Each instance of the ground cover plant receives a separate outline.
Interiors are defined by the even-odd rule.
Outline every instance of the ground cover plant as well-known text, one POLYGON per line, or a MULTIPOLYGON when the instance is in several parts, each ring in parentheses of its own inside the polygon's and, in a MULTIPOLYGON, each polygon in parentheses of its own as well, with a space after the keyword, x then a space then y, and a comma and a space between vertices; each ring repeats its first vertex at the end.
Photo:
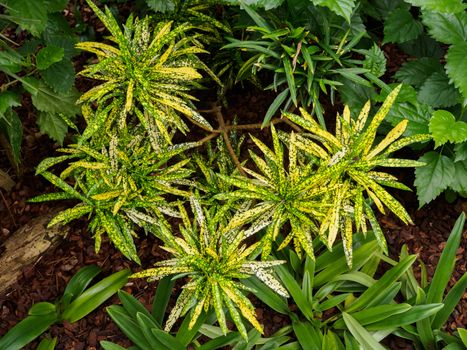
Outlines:
MULTIPOLYGON (((108 306, 107 313, 137 349, 360 349, 385 349, 385 337, 400 337, 417 349, 461 349, 467 345, 466 330, 449 333, 442 329, 466 289, 465 273, 444 297, 453 270, 466 216, 458 217, 430 285, 423 268, 419 282, 412 269, 417 257, 403 247, 399 257, 389 258, 385 234, 377 220, 383 215, 394 215, 401 225, 414 223, 397 190, 411 191, 411 187, 392 173, 393 168, 416 168, 416 183, 420 205, 428 203, 426 172, 439 173, 427 155, 405 155, 407 145, 423 153, 433 140, 441 149, 439 159, 452 147, 454 170, 449 178, 440 175, 438 188, 450 187, 463 195, 464 179, 460 173, 464 160, 460 154, 464 139, 462 95, 452 92, 453 104, 439 103, 429 106, 425 85, 440 77, 430 76, 416 84, 408 81, 411 60, 392 76, 386 75, 386 57, 363 23, 369 18, 384 19, 384 42, 404 43, 422 36, 423 26, 414 19, 406 37, 396 37, 394 21, 407 17, 410 4, 399 2, 389 9, 377 1, 297 1, 147 2, 156 14, 132 15, 122 22, 110 8, 85 0, 107 36, 90 41, 85 38, 75 45, 89 60, 77 77, 95 82, 77 101, 83 118, 75 121, 65 116, 61 118, 73 131, 71 142, 39 162, 35 172, 59 190, 33 197, 29 203, 66 201, 48 226, 71 224, 80 219, 93 239, 95 254, 109 240, 124 257, 135 262, 127 287, 144 277, 157 284, 151 312, 128 292, 118 291, 120 305, 108 306), (276 93, 260 123, 248 123, 242 114, 227 120, 222 105, 229 104, 227 89, 246 82, 246 78, 276 93), (256 309, 259 301, 289 321, 272 334, 267 334, 256 309), (147 237, 163 253, 151 265, 140 259, 140 240, 147 237), (414 130, 414 114, 404 112, 407 105, 428 114, 424 126, 414 130), (208 92, 218 97, 210 109, 199 108, 208 92), (221 70, 218 62, 226 62, 228 50, 236 50, 221 70), (217 58, 212 54, 222 47, 217 58)), ((92 266, 77 274, 58 304, 38 303, 29 316, 0 339, 0 346, 20 348, 44 332, 54 322, 77 320, 96 307, 127 282, 129 271, 116 272, 115 283, 97 285, 84 291, 97 270, 92 266), (24 329, 42 306, 51 320, 26 336, 24 329)), ((435 71, 451 89, 463 92, 462 79, 457 77, 457 52, 466 40, 457 38, 448 49, 446 71, 435 71)), ((416 2, 429 34, 440 40, 429 18, 452 12, 457 24, 463 22, 459 4, 446 7, 416 2)), ((123 349, 110 339, 101 341, 103 349, 123 349)), ((45 337, 38 348, 53 349, 57 344, 45 337)), ((13 114, 17 103, 6 105, 13 114)))

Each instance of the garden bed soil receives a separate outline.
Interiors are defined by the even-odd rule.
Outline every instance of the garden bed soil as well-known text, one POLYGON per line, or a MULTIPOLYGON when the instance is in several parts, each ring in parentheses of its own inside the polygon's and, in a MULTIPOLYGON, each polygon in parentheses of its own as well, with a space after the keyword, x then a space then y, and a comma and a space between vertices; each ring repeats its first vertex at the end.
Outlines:
MULTIPOLYGON (((70 224, 70 233, 57 248, 47 252, 35 262, 23 268, 21 276, 5 294, 0 296, 0 336, 27 315, 27 311, 35 302, 55 300, 61 296, 69 279, 83 266, 95 264, 101 267, 104 275, 126 268, 137 269, 137 265, 127 260, 105 240, 98 255, 94 251, 94 243, 86 230, 86 223, 81 219, 70 224)), ((441 197, 418 211, 415 192, 395 194, 408 210, 415 224, 410 226, 405 225, 392 215, 379 217, 379 221, 387 238, 391 257, 397 257, 403 244, 408 244, 410 254, 415 252, 424 263, 431 278, 444 245, 456 219, 461 211, 467 211, 467 202, 460 200, 450 205, 441 197)), ((5 241, 14 231, 34 218, 53 210, 58 203, 28 204, 27 199, 39 194, 52 191, 52 187, 40 177, 34 175, 35 167, 44 157, 53 155, 53 149, 59 147, 37 131, 35 120, 26 103, 23 112, 25 124, 25 134, 22 148, 23 154, 22 173, 20 177, 12 176, 17 183, 9 193, 1 189, 0 208, 0 241, 5 241)), ((100 340, 113 341, 125 346, 130 344, 105 312, 105 308, 101 307, 77 323, 53 326, 48 334, 58 337, 57 349, 98 349, 100 340)), ((251 89, 235 92, 228 100, 230 104, 224 113, 228 124, 236 114, 241 124, 260 122, 273 96, 251 89)), ((143 267, 149 267, 157 261, 167 258, 166 253, 158 247, 160 243, 155 237, 149 236, 136 240, 143 267)), ((288 323, 287 318, 268 309, 255 299, 258 319, 264 326, 266 336, 270 335, 288 323)), ((156 288, 156 283, 148 283, 143 280, 132 280, 124 288, 149 308, 156 288)), ((454 330, 467 324, 467 297, 466 293, 449 320, 446 328, 454 330)), ((462 244, 457 253, 456 269, 450 284, 451 285, 466 272, 466 249, 467 231, 464 230, 462 244)), ((402 339, 392 337, 385 341, 390 349, 411 349, 410 345, 402 339)), ((411 184, 413 169, 400 174, 406 183, 411 184)), ((4 154, 0 154, 0 168, 9 170, 9 166, 4 154)), ((119 303, 116 295, 104 305, 119 303)), ((34 342, 26 349, 35 349, 38 342, 34 342)), ((267 130, 257 131, 267 138, 267 130)), ((196 139, 202 134, 193 133, 191 137, 196 139)))

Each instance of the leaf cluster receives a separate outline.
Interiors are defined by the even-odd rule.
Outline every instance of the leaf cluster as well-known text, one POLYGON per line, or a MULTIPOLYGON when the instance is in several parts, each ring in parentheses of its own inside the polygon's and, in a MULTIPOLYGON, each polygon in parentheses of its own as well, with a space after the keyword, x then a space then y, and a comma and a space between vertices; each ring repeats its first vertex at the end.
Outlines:
POLYGON ((218 195, 217 198, 255 200, 257 205, 246 211, 236 214, 229 223, 226 232, 248 222, 254 222, 248 232, 252 234, 267 227, 264 237, 263 258, 269 256, 272 242, 278 239, 281 228, 289 221, 291 229, 279 246, 279 250, 293 241, 296 252, 300 255, 302 250, 313 258, 312 240, 316 234, 331 249, 339 231, 343 240, 348 264, 352 266, 352 233, 356 230, 366 232, 368 220, 382 249, 386 251, 385 239, 370 205, 372 201, 381 213, 385 214, 385 208, 394 213, 405 223, 411 223, 411 219, 402 205, 383 188, 388 187, 410 190, 393 176, 374 169, 380 167, 408 167, 424 165, 424 163, 405 159, 391 158, 391 153, 411 143, 429 140, 431 135, 423 134, 399 139, 405 131, 408 121, 402 121, 379 142, 375 143, 376 131, 391 107, 399 91, 399 86, 389 95, 380 109, 367 125, 370 103, 366 104, 356 119, 352 119, 348 107, 344 109, 343 117, 337 114, 335 136, 323 129, 305 109, 301 109, 302 117, 289 113, 283 115, 307 131, 296 135, 281 133, 288 146, 288 160, 284 156, 284 151, 276 131, 272 126, 273 150, 252 136, 253 141, 263 154, 262 159, 250 151, 250 156, 259 172, 243 168, 253 178, 219 176, 240 190, 218 195))
POLYGON ((192 171, 185 167, 190 159, 176 159, 177 155, 197 145, 196 143, 186 143, 168 147, 156 153, 144 137, 144 133, 125 137, 112 137, 108 146, 101 146, 101 152, 96 151, 96 143, 83 141, 79 144, 73 144, 58 150, 66 155, 44 159, 37 168, 36 173, 43 176, 62 191, 38 196, 30 201, 35 202, 53 200, 74 199, 81 202, 75 206, 61 212, 51 220, 48 225, 65 224, 86 215, 89 220, 89 227, 94 234, 96 252, 100 250, 101 236, 105 232, 117 248, 129 259, 139 262, 136 247, 133 240, 136 225, 144 228, 147 224, 146 216, 161 217, 163 213, 176 216, 167 197, 172 196, 188 197, 190 194, 185 188, 191 185, 188 179, 192 171), (48 170, 53 166, 67 162, 68 166, 57 176, 48 170), (75 182, 71 187, 66 181, 69 177, 75 182))
POLYGON ((69 120, 74 118, 79 113, 79 109, 74 105, 80 93, 74 88, 75 74, 72 59, 79 52, 73 47, 78 40, 78 34, 83 34, 79 28, 71 28, 66 20, 59 14, 67 6, 67 1, 59 0, 48 1, 40 0, 32 2, 23 0, 14 1, 8 0, 0 3, 5 13, 0 16, 2 23, 2 33, 0 33, 0 70, 3 82, 0 88, 0 134, 6 141, 1 144, 8 144, 7 151, 11 162, 19 171, 19 165, 21 161, 21 145, 23 130, 21 119, 14 109, 20 106, 23 96, 30 96, 34 108, 37 112, 37 123, 41 131, 61 145, 68 129, 69 120), (14 32, 15 28, 18 32, 24 31, 26 39, 23 43, 15 43, 16 39, 6 32, 14 32))
MULTIPOLYGON (((365 31, 355 27, 355 32, 345 26, 345 22, 340 16, 326 17, 326 12, 318 7, 302 6, 299 11, 293 8, 262 15, 246 4, 241 5, 255 24, 245 27, 246 39, 227 38, 230 42, 223 49, 240 49, 249 53, 235 80, 240 81, 256 75, 263 69, 272 72, 270 84, 265 87, 279 93, 264 117, 263 125, 267 124, 278 109, 286 110, 293 106, 297 107, 299 103, 305 107, 313 106, 312 113, 317 115, 321 125, 325 126, 321 94, 328 95, 333 103, 336 90, 342 85, 339 79, 344 78, 364 86, 372 86, 365 74, 376 77, 373 73, 376 63, 381 66, 381 60, 374 60, 375 55, 369 51, 359 51, 369 57, 364 61, 355 60, 352 56, 353 50, 360 40, 365 35, 365 31)), ((376 68, 376 74, 380 74, 381 68, 376 68)))
MULTIPOLYGON (((213 307, 220 326, 225 335, 228 330, 223 307, 227 309, 233 321, 243 338, 247 339, 247 332, 242 320, 241 316, 247 319, 258 331, 262 333, 262 327, 256 319, 255 310, 250 300, 243 294, 242 290, 250 290, 236 280, 254 275, 278 294, 287 298, 288 294, 270 271, 272 267, 284 263, 280 261, 254 261, 249 257, 259 246, 259 242, 249 246, 243 243, 246 236, 243 230, 229 230, 228 234, 224 234, 225 230, 221 217, 226 213, 221 210, 213 210, 209 211, 203 208, 195 197, 191 197, 190 201, 194 219, 192 223, 183 206, 179 206, 183 224, 180 228, 181 237, 171 237, 170 230, 166 235, 166 244, 163 248, 172 254, 174 258, 156 263, 156 267, 133 274, 133 278, 149 277, 151 281, 175 274, 179 278, 186 275, 190 276, 189 282, 184 285, 175 305, 169 315, 164 330, 169 331, 179 317, 184 315, 193 307, 189 323, 189 330, 194 326, 203 310, 207 312, 213 307)), ((162 226, 160 230, 169 230, 162 226)))
MULTIPOLYGON (((426 167, 417 169, 415 183, 420 206, 427 204, 444 191, 448 200, 455 200, 456 194, 465 195, 465 163, 462 149, 467 137, 465 110, 465 100, 467 96, 467 82, 464 74, 466 49, 466 38, 465 29, 467 22, 464 2, 455 0, 429 1, 400 1, 388 2, 368 0, 363 8, 366 13, 384 23, 384 42, 395 44, 412 58, 401 66, 394 74, 393 79, 404 84, 404 98, 398 99, 387 120, 393 125, 399 123, 401 114, 410 121, 405 136, 420 133, 431 133, 435 142, 434 147, 430 145, 419 160, 428 163, 426 167), (447 52, 442 48, 447 46, 447 52)), ((374 92, 366 91, 373 96, 374 92)))

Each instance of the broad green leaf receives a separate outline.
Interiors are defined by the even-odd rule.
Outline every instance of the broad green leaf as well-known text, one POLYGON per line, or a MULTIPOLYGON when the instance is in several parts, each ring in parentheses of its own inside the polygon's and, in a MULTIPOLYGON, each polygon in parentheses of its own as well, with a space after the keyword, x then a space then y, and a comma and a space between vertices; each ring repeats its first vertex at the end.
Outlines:
POLYGON ((436 72, 429 76, 421 86, 418 95, 418 100, 423 103, 425 103, 434 107, 449 107, 454 105, 458 103, 460 99, 458 98, 460 97, 457 89, 451 84, 450 84, 448 76, 444 72, 440 73, 436 72))
POLYGON ((94 265, 90 265, 80 269, 70 280, 67 285, 61 299, 61 303, 62 307, 65 307, 85 290, 92 280, 95 277, 102 271, 98 266, 94 265))
POLYGON ((47 4, 45 0, 37 0, 33 1, 27 0, 5 0, 10 20, 18 24, 21 28, 26 30, 37 37, 43 32, 47 24, 47 4))
POLYGON ((455 308, 458 304, 464 294, 467 287, 467 273, 464 273, 462 277, 458 280, 456 284, 452 287, 443 300, 444 306, 441 310, 437 312, 432 321, 432 329, 441 329, 446 322, 448 321, 449 317, 453 312, 455 308))
POLYGON ((57 338, 56 337, 52 339, 46 338, 42 339, 42 340, 39 345, 38 344, 37 350, 54 350, 57 342, 57 338))
POLYGON ((79 96, 79 92, 75 89, 71 89, 68 93, 59 95, 46 86, 43 82, 39 83, 37 94, 32 94, 32 100, 35 107, 40 111, 52 113, 57 114, 61 113, 70 116, 74 116, 80 112, 79 108, 75 104, 77 99, 79 96))
MULTIPOLYGON (((467 41, 462 41, 464 42, 457 43, 451 46, 448 51, 446 58, 446 70, 447 74, 450 78, 453 83, 462 93, 464 98, 467 98, 467 77, 465 73, 467 69, 467 41)), ((467 31, 467 27, 465 30, 467 31)))
POLYGON ((0 127, 5 126, 6 135, 10 144, 13 157, 16 164, 19 164, 21 160, 21 156, 20 152, 23 133, 23 127, 20 119, 15 111, 9 108, 4 115, 5 121, 0 120, 0 127))
POLYGON ((415 104, 403 102, 405 103, 395 103, 387 115, 385 120, 389 122, 393 126, 395 126, 401 122, 402 120, 407 119, 409 122, 405 131, 404 136, 410 136, 420 134, 426 134, 430 132, 428 127, 431 116, 432 118, 433 111, 432 107, 428 105, 420 103, 415 104))
POLYGON ((107 341, 101 341, 100 344, 104 350, 125 350, 127 349, 117 344, 107 341))
POLYGON ((467 36, 467 12, 463 12, 455 14, 449 13, 443 13, 427 11, 424 11, 422 18, 423 22, 428 28, 429 34, 436 40, 445 44, 466 44, 467 36))
POLYGON ((461 12, 465 9, 466 5, 464 4, 462 0, 404 0, 414 6, 422 7, 421 8, 437 12, 454 13, 461 12))
POLYGON ((176 2, 173 0, 145 0, 147 5, 154 11, 156 12, 160 12, 164 13, 168 12, 172 12, 175 10, 175 6, 176 2))
POLYGON ((357 311, 366 307, 370 306, 370 303, 374 303, 377 299, 382 297, 384 292, 388 290, 411 266, 417 257, 414 254, 403 259, 395 266, 386 272, 376 283, 361 294, 350 306, 346 308, 346 312, 350 312, 357 311))
POLYGON ((448 240, 439 260, 436 270, 429 287, 426 298, 426 303, 437 303, 441 302, 446 287, 452 275, 456 261, 456 252, 460 245, 465 219, 465 214, 462 214, 457 220, 449 236, 448 240))
POLYGON ((56 92, 60 94, 65 94, 70 92, 74 84, 75 80, 75 73, 73 65, 71 61, 67 60, 62 60, 62 61, 51 65, 51 66, 44 70, 40 72, 41 75, 46 84, 52 88, 56 92))
POLYGON ((23 64, 23 59, 19 54, 12 50, 10 51, 3 50, 5 51, 0 51, 0 71, 3 71, 8 74, 12 74, 20 72, 22 68, 23 64))
POLYGON ((52 139, 56 141, 62 146, 65 137, 67 133, 68 127, 67 125, 58 115, 46 112, 40 112, 36 122, 38 125, 41 132, 46 134, 52 139))
POLYGON ((455 173, 455 169, 454 162, 449 158, 431 150, 418 159, 418 160, 427 164, 422 167, 417 167, 415 171, 415 181, 414 183, 417 189, 417 195, 420 207, 430 202, 437 197, 440 193, 446 189, 453 180, 455 173))
POLYGON ((344 311, 343 316, 344 321, 352 335, 355 337, 364 350, 385 350, 385 348, 374 339, 373 336, 350 315, 344 311))
POLYGON ((97 308, 126 284, 131 271, 127 270, 122 270, 105 278, 88 289, 80 295, 63 311, 62 316, 63 319, 71 323, 78 321, 97 308))
POLYGON ((340 16, 344 17, 349 24, 355 5, 355 0, 311 0, 314 5, 327 7, 333 12, 340 16))
POLYGON ((21 98, 20 94, 14 91, 10 90, 7 90, 1 93, 0 94, 0 118, 9 108, 14 107, 22 106, 21 105, 21 98))
POLYGON ((430 121, 429 128, 435 142, 435 148, 439 147, 447 142, 455 143, 459 143, 467 141, 467 122, 457 121, 451 112, 443 110, 438 110, 434 112, 433 116, 430 121))
POLYGON ((296 321, 292 323, 293 329, 296 336, 301 346, 301 349, 306 350, 321 350, 322 342, 323 335, 321 334, 320 330, 315 328, 310 322, 302 322, 296 321))
POLYGON ((436 72, 440 73, 444 72, 442 66, 437 59, 428 57, 424 57, 419 59, 411 61, 405 62, 398 70, 395 74, 395 78, 400 82, 407 84, 413 85, 415 87, 420 87, 426 80, 429 77, 436 72))
POLYGON ((5 334, 0 340, 0 350, 19 350, 24 348, 29 343, 38 337, 58 320, 57 312, 54 311, 49 313, 39 315, 29 316, 18 323, 5 334))
POLYGON ((457 162, 463 161, 467 160, 467 142, 465 142, 461 143, 455 144, 454 148, 455 156, 454 161, 457 162))
POLYGON ((169 277, 165 277, 160 280, 157 287, 153 302, 152 309, 152 314, 157 322, 162 324, 166 309, 171 293, 175 281, 169 277))
POLYGON ((455 172, 453 179, 449 186, 451 188, 455 191, 461 193, 467 193, 467 162, 465 159, 464 161, 454 162, 455 172))
MULTIPOLYGON (((361 325, 365 326, 380 321, 384 322, 385 319, 391 316, 399 314, 409 310, 412 306, 408 304, 390 304, 386 305, 380 305, 368 308, 351 314, 361 325)), ((333 327, 337 329, 345 329, 345 323, 343 319, 340 319, 334 323, 333 327)))
MULTIPOLYGON (((52 46, 46 46, 41 48, 39 52, 37 53, 36 58, 36 67, 40 70, 44 70, 51 66, 53 63, 60 62, 64 55, 64 49, 60 47, 52 46)), ((56 77, 56 79, 60 79, 60 77, 56 77)))
POLYGON ((441 59, 445 53, 439 42, 438 42, 430 36, 424 31, 418 38, 399 44, 400 48, 407 54, 419 58, 429 57, 437 59, 441 59))
POLYGON ((384 42, 402 43, 410 40, 415 39, 422 33, 423 29, 423 25, 418 21, 414 19, 409 11, 405 8, 398 8, 390 13, 390 14, 386 19, 384 25, 384 42))
POLYGON ((384 320, 367 325, 367 329, 372 331, 377 330, 392 329, 403 326, 412 324, 429 317, 435 314, 444 307, 442 303, 432 303, 430 304, 416 305, 411 308, 405 312, 390 316, 384 320))
POLYGON ((120 329, 135 345, 144 350, 148 350, 152 349, 150 344, 144 335, 142 331, 141 327, 138 323, 134 318, 130 317, 123 307, 116 305, 112 305, 106 308, 108 314, 117 325, 120 329))

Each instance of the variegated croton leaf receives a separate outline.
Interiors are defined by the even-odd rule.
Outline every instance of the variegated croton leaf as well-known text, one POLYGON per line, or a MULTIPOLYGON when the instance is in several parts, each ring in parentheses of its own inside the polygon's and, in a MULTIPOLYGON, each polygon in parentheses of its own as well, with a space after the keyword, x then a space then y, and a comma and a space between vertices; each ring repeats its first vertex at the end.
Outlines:
POLYGON ((254 261, 249 257, 258 247, 259 242, 249 246, 243 242, 246 237, 244 231, 231 229, 227 235, 223 235, 224 229, 222 220, 216 219, 217 213, 205 210, 195 196, 190 198, 191 208, 195 219, 191 221, 184 207, 180 203, 179 208, 183 223, 180 227, 181 237, 173 237, 165 242, 164 249, 172 254, 174 258, 156 263, 155 267, 133 274, 132 278, 143 278, 147 277, 151 280, 156 280, 166 276, 175 275, 175 277, 188 276, 190 280, 185 284, 179 297, 166 322, 165 330, 169 331, 177 319, 191 310, 189 328, 193 327, 202 311, 214 310, 221 329, 226 334, 228 330, 224 310, 225 306, 242 337, 247 338, 247 332, 242 320, 241 315, 259 331, 262 332, 262 328, 255 316, 255 310, 249 299, 245 296, 244 291, 250 290, 238 280, 254 275, 281 296, 288 297, 287 291, 276 278, 272 271, 272 267, 284 263, 284 261, 254 261))
POLYGON ((252 221, 251 227, 244 233, 248 236, 268 227, 263 240, 262 258, 266 258, 270 253, 273 241, 278 239, 281 228, 289 221, 291 230, 282 239, 279 249, 283 248, 293 241, 297 255, 304 251, 313 258, 312 236, 318 232, 317 220, 322 219, 325 213, 321 200, 322 195, 331 189, 321 185, 325 180, 321 174, 315 172, 313 163, 303 164, 298 159, 295 133, 290 134, 289 150, 287 162, 284 158, 284 151, 274 126, 272 126, 273 151, 262 142, 251 135, 252 139, 264 155, 263 159, 250 150, 250 155, 259 172, 247 168, 243 169, 251 178, 218 174, 220 179, 240 189, 235 191, 227 192, 217 195, 217 199, 242 199, 255 200, 258 204, 245 211, 239 211, 229 222, 225 228, 226 232, 252 221))
MULTIPOLYGON (((221 137, 217 137, 213 147, 213 142, 209 141, 205 143, 205 152, 194 153, 192 157, 193 161, 192 164, 196 175, 195 179, 195 185, 199 192, 199 198, 203 205, 208 206, 224 206, 224 210, 229 211, 233 211, 237 209, 238 205, 234 205, 226 204, 225 201, 216 199, 216 195, 220 193, 229 192, 233 189, 232 185, 220 178, 217 174, 222 174, 226 176, 239 175, 239 171, 228 152, 224 139, 221 137)), ((237 139, 233 133, 230 133, 230 141, 233 148, 236 153, 237 157, 239 157, 241 145, 244 139, 244 135, 237 139)))
POLYGON ((61 212, 50 221, 49 225, 64 224, 86 215, 90 218, 89 227, 94 234, 96 251, 99 251, 102 233, 106 233, 114 244, 127 258, 139 262, 133 238, 135 234, 135 225, 152 229, 154 216, 163 221, 163 214, 178 216, 178 213, 167 200, 167 195, 187 198, 192 194, 187 190, 194 185, 187 178, 193 172, 185 167, 189 159, 177 157, 180 153, 197 145, 196 143, 188 143, 169 146, 159 152, 155 152, 145 137, 139 134, 125 137, 112 137, 108 146, 101 146, 101 152, 92 141, 73 144, 59 151, 66 155, 44 159, 37 168, 36 174, 40 174, 62 191, 34 197, 31 202, 66 199, 78 200, 79 204, 61 212), (51 172, 50 167, 67 162, 67 166, 58 177, 51 172), (73 186, 64 180, 72 179, 73 186))
POLYGON ((342 116, 337 115, 335 135, 323 130, 305 109, 301 109, 302 117, 289 113, 283 113, 286 117, 306 130, 309 133, 296 136, 296 147, 315 158, 319 165, 315 176, 321 176, 322 180, 319 186, 328 189, 322 199, 330 207, 321 223, 319 231, 321 236, 326 235, 327 246, 331 248, 339 231, 343 239, 348 264, 351 265, 352 249, 352 230, 367 231, 368 220, 382 249, 386 251, 386 242, 369 202, 373 202, 381 213, 385 214, 385 207, 396 215, 405 223, 413 223, 405 208, 383 187, 390 187, 405 190, 411 190, 388 173, 375 170, 380 167, 416 167, 424 164, 413 160, 392 158, 390 154, 412 143, 430 140, 430 135, 421 134, 409 137, 400 138, 406 129, 407 120, 403 120, 395 127, 379 142, 375 142, 377 129, 390 109, 400 89, 400 85, 390 93, 374 117, 367 123, 370 106, 368 102, 355 120, 351 118, 349 109, 346 105, 342 116))
POLYGON ((167 142, 171 142, 170 129, 175 128, 185 133, 189 130, 180 115, 184 115, 193 122, 207 129, 213 128, 195 109, 192 102, 195 98, 187 92, 198 85, 197 81, 202 77, 197 68, 208 68, 197 58, 196 54, 205 53, 205 50, 193 44, 193 37, 185 34, 192 26, 187 23, 181 24, 174 28, 172 22, 160 22, 153 28, 148 17, 141 19, 129 17, 122 30, 108 8, 103 12, 90 0, 86 0, 111 34, 110 40, 117 46, 98 42, 81 42, 76 47, 97 54, 98 62, 87 67, 79 74, 103 82, 82 95, 79 101, 83 104, 83 113, 88 125, 82 136, 86 140, 99 130, 112 129, 114 133, 126 126, 130 119, 140 123, 146 128, 154 145, 158 134, 165 138, 167 142), (95 110, 90 108, 97 105, 95 110))

